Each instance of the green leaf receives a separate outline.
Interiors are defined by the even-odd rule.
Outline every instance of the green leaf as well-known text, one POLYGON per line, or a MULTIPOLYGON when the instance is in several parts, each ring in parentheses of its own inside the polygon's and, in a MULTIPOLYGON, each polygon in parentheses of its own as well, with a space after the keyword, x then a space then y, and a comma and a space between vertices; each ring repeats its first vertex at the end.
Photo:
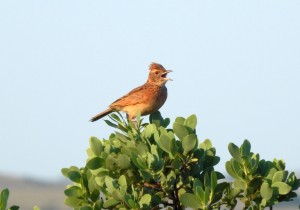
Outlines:
POLYGON ((167 182, 167 188, 172 189, 176 180, 176 175, 174 171, 173 170, 171 171, 170 172, 167 176, 166 178, 167 182))
POLYGON ((37 206, 35 206, 34 205, 33 210, 39 210, 41 209, 37 206))
POLYGON ((160 136, 160 140, 157 142, 160 148, 166 152, 169 153, 171 153, 171 147, 170 149, 171 140, 168 136, 163 134, 163 135, 160 136))
POLYGON ((262 198, 266 199, 267 201, 271 199, 273 195, 273 190, 269 185, 269 184, 265 182, 265 183, 262 184, 261 187, 260 191, 261 193, 262 198))
POLYGON ((122 169, 127 169, 131 167, 130 157, 126 156, 128 155, 120 154, 117 159, 118 166, 122 169))
POLYGON ((198 197, 200 199, 197 199, 201 201, 204 206, 205 204, 205 192, 202 187, 203 186, 198 186, 194 189, 196 189, 195 193, 198 197))
POLYGON ((131 154, 131 158, 134 164, 140 169, 144 170, 148 168, 148 167, 145 160, 140 156, 139 157, 136 153, 132 152, 131 154))
POLYGON ((175 153, 176 155, 177 150, 176 143, 175 144, 175 139, 171 139, 168 135, 162 134, 160 137, 160 138, 157 143, 160 148, 164 151, 168 153, 169 153, 170 156, 173 160, 175 153))
POLYGON ((184 150, 184 153, 183 154, 185 155, 189 152, 195 148, 197 141, 197 136, 195 134, 191 134, 186 136, 182 139, 182 146, 184 150))
POLYGON ((76 171, 71 171, 67 172, 66 176, 71 180, 76 183, 80 183, 81 179, 81 175, 80 172, 76 171))
POLYGON ((115 134, 117 139, 121 140, 119 141, 127 142, 129 140, 128 136, 125 135, 121 133, 116 131, 115 134))
POLYGON ((257 177, 259 176, 255 177, 248 183, 248 187, 250 187, 254 189, 255 190, 259 188, 261 186, 262 182, 262 177, 257 177))
POLYGON ((107 191, 112 192, 113 192, 113 190, 117 189, 117 187, 115 183, 114 182, 113 178, 112 178, 108 176, 106 176, 105 179, 105 184, 107 188, 107 191))
POLYGON ((204 151, 209 150, 213 147, 211 141, 208 139, 204 140, 199 146, 199 148, 206 150, 204 151))
POLYGON ((175 158, 172 163, 173 164, 171 164, 174 169, 178 169, 178 171, 181 167, 183 163, 183 162, 182 158, 178 155, 177 154, 175 158))
POLYGON ((279 194, 282 195, 288 194, 291 190, 292 189, 291 186, 290 186, 287 184, 283 182, 277 182, 275 183, 274 183, 270 186, 273 188, 279 189, 278 190, 279 194))
POLYGON ((118 190, 114 190, 112 193, 112 198, 116 199, 114 200, 122 201, 123 200, 123 196, 122 196, 120 191, 118 190))
POLYGON ((237 160, 238 161, 242 160, 241 159, 239 147, 238 148, 235 144, 231 143, 230 143, 228 147, 229 151, 233 158, 237 160))
POLYGON ((154 132, 157 131, 156 126, 152 124, 148 124, 145 128, 143 132, 146 138, 149 138, 147 139, 151 138, 152 135, 154 135, 154 132))
POLYGON ((189 207, 195 209, 203 208, 202 207, 202 206, 200 202, 197 197, 193 194, 187 193, 184 194, 179 197, 180 201, 184 206, 189 207))
POLYGON ((63 168, 62 167, 61 172, 66 178, 67 176, 67 172, 69 172, 69 168, 63 168))
POLYGON ((105 208, 109 208, 114 206, 118 204, 120 202, 118 200, 111 198, 112 199, 108 199, 108 200, 104 202, 103 207, 105 208))
MULTIPOLYGON (((126 194, 124 197, 125 201, 127 204, 128 205, 130 205, 128 206, 132 208, 130 209, 135 209, 135 208, 137 205, 130 195, 126 194)), ((133 193, 134 195, 134 192, 133 193)))
POLYGON ((80 204, 84 201, 80 199, 75 197, 67 197, 65 200, 65 204, 73 208, 76 208, 80 206, 80 204))
POLYGON ((291 172, 287 180, 287 184, 291 186, 292 186, 292 190, 297 190, 300 186, 300 179, 297 179, 296 174, 295 176, 295 172, 291 172))
POLYGON ((102 158, 98 157, 95 157, 91 159, 87 162, 86 166, 90 169, 94 170, 100 168, 102 165, 103 167, 104 161, 102 158))
POLYGON ((157 145, 152 144, 151 147, 151 154, 157 157, 157 158, 161 155, 158 153, 157 146, 157 145))
POLYGON ((204 184, 203 182, 204 186, 204 190, 206 187, 210 187, 211 182, 210 181, 210 177, 208 172, 206 172, 204 176, 204 184))
POLYGON ((185 119, 186 118, 181 117, 177 117, 175 120, 175 122, 180 124, 184 125, 185 119))
POLYGON ((217 176, 218 181, 220 179, 225 179, 225 177, 221 172, 215 171, 215 172, 217 176))
POLYGON ((140 207, 143 208, 144 204, 147 208, 147 206, 150 206, 151 200, 151 195, 150 194, 147 194, 143 195, 139 202, 140 207))
POLYGON ((127 184, 126 177, 123 175, 121 175, 118 181, 119 185, 122 186, 127 186, 127 184))
POLYGON ((201 181, 197 178, 194 180, 193 187, 194 192, 198 192, 197 191, 196 187, 202 187, 203 186, 201 181))
POLYGON ((82 208, 81 206, 79 210, 93 210, 93 208, 89 206, 83 206, 82 208))
POLYGON ((251 158, 251 162, 252 166, 250 170, 250 174, 254 175, 257 171, 259 165, 259 161, 260 157, 259 154, 253 154, 251 158))
POLYGON ((173 159, 174 159, 178 151, 178 147, 174 138, 172 140, 171 138, 170 147, 169 145, 171 152, 169 155, 170 158, 173 159))
POLYGON ((288 175, 288 172, 286 171, 277 171, 274 175, 272 181, 272 183, 280 182, 284 182, 286 179, 288 175))
POLYGON ((5 210, 7 206, 7 203, 9 195, 9 190, 6 188, 2 190, 0 196, 0 210, 5 210))
POLYGON ((234 187, 240 189, 244 190, 246 187, 247 187, 245 182, 240 179, 235 179, 233 183, 234 183, 234 187))
POLYGON ((95 189, 91 192, 90 197, 90 199, 94 202, 95 202, 99 199, 100 191, 96 189, 95 189))
POLYGON ((101 200, 97 200, 94 205, 94 210, 102 210, 103 208, 102 209, 103 201, 101 200))
POLYGON ((90 140, 90 146, 93 152, 96 156, 100 156, 103 150, 102 144, 101 144, 100 140, 96 137, 91 137, 90 140))
POLYGON ((273 178, 273 177, 277 171, 277 169, 273 168, 272 168, 268 171, 267 178, 267 179, 272 180, 273 178))
POLYGON ((152 175, 148 172, 143 170, 139 170, 139 172, 142 177, 145 181, 148 181, 152 179, 152 175))
POLYGON ((232 162, 231 160, 232 167, 235 173, 236 174, 237 174, 239 178, 244 178, 243 175, 243 171, 238 161, 234 160, 232 162))
POLYGON ((213 159, 213 164, 212 162, 213 166, 217 165, 220 161, 220 157, 216 156, 214 156, 213 159))
POLYGON ((273 162, 276 166, 276 169, 280 171, 281 170, 282 172, 285 168, 285 162, 282 160, 280 160, 274 159, 273 162))
POLYGON ((232 167, 232 161, 227 161, 225 165, 227 173, 232 177, 238 179, 236 178, 240 178, 238 176, 235 172, 232 167))
POLYGON ((267 203, 267 199, 263 198, 261 201, 260 205, 260 209, 264 209, 267 203))
POLYGON ((211 173, 211 177, 210 181, 211 181, 210 185, 212 192, 214 192, 217 186, 217 175, 215 171, 212 171, 211 173))
POLYGON ((151 114, 150 115, 149 119, 150 123, 155 125, 157 128, 163 125, 164 124, 164 120, 161 115, 159 111, 158 111, 156 112, 155 112, 151 114))
POLYGON ((178 138, 182 140, 183 138, 189 134, 188 130, 187 129, 184 125, 180 124, 181 123, 174 122, 173 126, 173 130, 175 134, 178 138))
MULTIPOLYGON (((119 122, 123 122, 122 121, 119 116, 114 113, 110 114, 110 117, 115 121, 121 123, 119 122)), ((121 114, 119 113, 118 113, 119 115, 121 114)))
POLYGON ((163 126, 164 127, 166 128, 170 123, 170 119, 169 118, 165 118, 163 126))
MULTIPOLYGON (((19 210, 20 207, 18 206, 14 206, 16 205, 12 206, 7 210, 19 210)), ((35 208, 34 207, 34 209, 35 209, 35 208)), ((39 209, 38 208, 38 210, 39 210, 39 209)))
POLYGON ((195 114, 194 114, 190 116, 185 120, 184 125, 192 129, 193 130, 195 130, 195 128, 197 124, 197 118, 195 114))
POLYGON ((237 197, 240 193, 242 190, 239 188, 233 188, 230 193, 230 196, 233 198, 237 197))
POLYGON ((211 192, 211 194, 210 203, 214 203, 219 202, 222 198, 224 194, 224 190, 229 187, 229 184, 227 182, 223 182, 218 184, 217 185, 214 191, 211 192))
POLYGON ((115 124, 108 120, 104 120, 107 125, 114 128, 119 128, 117 124, 115 124))
POLYGON ((66 196, 71 197, 79 197, 83 195, 83 192, 81 188, 77 186, 71 186, 71 187, 65 190, 64 193, 66 196))
POLYGON ((205 187, 205 195, 204 193, 205 197, 204 195, 204 202, 206 206, 209 202, 210 195, 210 191, 209 187, 205 187))
POLYGON ((245 140, 241 146, 240 150, 241 150, 240 152, 242 156, 246 156, 248 157, 250 155, 251 145, 249 141, 247 140, 245 140))

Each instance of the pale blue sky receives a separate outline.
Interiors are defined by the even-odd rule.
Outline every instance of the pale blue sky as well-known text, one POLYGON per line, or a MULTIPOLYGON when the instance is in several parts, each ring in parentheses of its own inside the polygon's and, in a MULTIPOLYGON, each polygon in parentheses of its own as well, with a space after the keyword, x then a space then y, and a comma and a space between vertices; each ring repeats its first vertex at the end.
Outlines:
POLYGON ((107 127, 103 120, 92 124, 88 121, 91 116, 105 109, 110 103, 130 90, 146 81, 150 62, 155 61, 174 71, 170 76, 175 81, 167 83, 170 96, 161 110, 163 116, 170 117, 172 121, 178 116, 186 117, 195 113, 198 118, 197 132, 201 141, 207 138, 211 139, 221 159, 218 169, 225 172, 224 162, 230 158, 227 148, 229 141, 239 145, 245 140, 249 138, 254 152, 260 153, 262 158, 270 160, 276 158, 285 160, 289 171, 299 170, 300 128, 300 1, 253 0, 249 1, 209 1, 191 0, 187 1, 171 0, 134 1, 98 0, 91 1, 55 0, 47 1, 27 0, 1 0, 0 5, 0 132, 0 173, 14 174, 42 179, 56 179, 61 177, 59 169, 73 165, 83 166, 87 157, 85 151, 88 147, 89 136, 95 136, 106 139, 113 130, 107 127))

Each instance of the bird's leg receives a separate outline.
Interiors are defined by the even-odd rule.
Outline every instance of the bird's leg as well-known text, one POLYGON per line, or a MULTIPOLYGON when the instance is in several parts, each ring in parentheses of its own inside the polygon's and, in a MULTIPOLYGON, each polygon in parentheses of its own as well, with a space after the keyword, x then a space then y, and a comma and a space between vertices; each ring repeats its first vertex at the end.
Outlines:
POLYGON ((138 129, 137 123, 136 120, 134 120, 135 117, 130 115, 127 113, 126 115, 129 123, 129 121, 133 122, 133 124, 134 124, 136 129, 138 129))
POLYGON ((132 121, 134 124, 136 129, 138 129, 137 122, 136 120, 132 120, 132 121))

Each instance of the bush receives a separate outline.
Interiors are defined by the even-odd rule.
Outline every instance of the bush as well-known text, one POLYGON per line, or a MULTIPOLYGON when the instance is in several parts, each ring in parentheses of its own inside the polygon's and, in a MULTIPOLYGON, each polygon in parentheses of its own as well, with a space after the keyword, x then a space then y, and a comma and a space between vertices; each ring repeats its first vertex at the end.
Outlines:
POLYGON ((226 164, 226 171, 234 178, 233 182, 220 181, 225 178, 223 174, 214 170, 214 166, 218 164, 220 160, 210 140, 206 140, 199 144, 196 132, 197 117, 193 115, 187 118, 180 117, 176 118, 172 129, 167 128, 170 122, 169 118, 163 119, 159 112, 150 115, 150 123, 142 123, 142 119, 138 116, 136 124, 124 120, 120 114, 110 114, 111 121, 106 120, 107 124, 117 129, 108 139, 99 140, 95 137, 90 138, 90 147, 87 151, 88 157, 85 167, 79 168, 74 166, 62 169, 62 173, 72 181, 74 185, 69 185, 65 191, 66 198, 65 204, 77 210, 120 209, 155 209, 164 208, 178 210, 187 207, 195 209, 220 209, 222 205, 233 210, 239 200, 244 203, 244 209, 262 209, 283 201, 289 201, 298 195, 294 192, 300 185, 300 180, 296 178, 295 173, 287 173, 283 160, 266 161, 260 159, 259 154, 252 153, 250 142, 245 140, 243 144, 239 147, 230 142, 229 151, 232 157, 226 164))

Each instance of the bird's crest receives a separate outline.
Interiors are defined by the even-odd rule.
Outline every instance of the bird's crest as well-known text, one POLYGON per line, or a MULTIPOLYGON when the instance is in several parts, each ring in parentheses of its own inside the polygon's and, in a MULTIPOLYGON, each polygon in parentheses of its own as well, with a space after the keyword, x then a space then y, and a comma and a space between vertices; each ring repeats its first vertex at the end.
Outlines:
POLYGON ((149 70, 158 69, 165 70, 165 68, 160 64, 154 62, 150 64, 149 69, 149 70))

